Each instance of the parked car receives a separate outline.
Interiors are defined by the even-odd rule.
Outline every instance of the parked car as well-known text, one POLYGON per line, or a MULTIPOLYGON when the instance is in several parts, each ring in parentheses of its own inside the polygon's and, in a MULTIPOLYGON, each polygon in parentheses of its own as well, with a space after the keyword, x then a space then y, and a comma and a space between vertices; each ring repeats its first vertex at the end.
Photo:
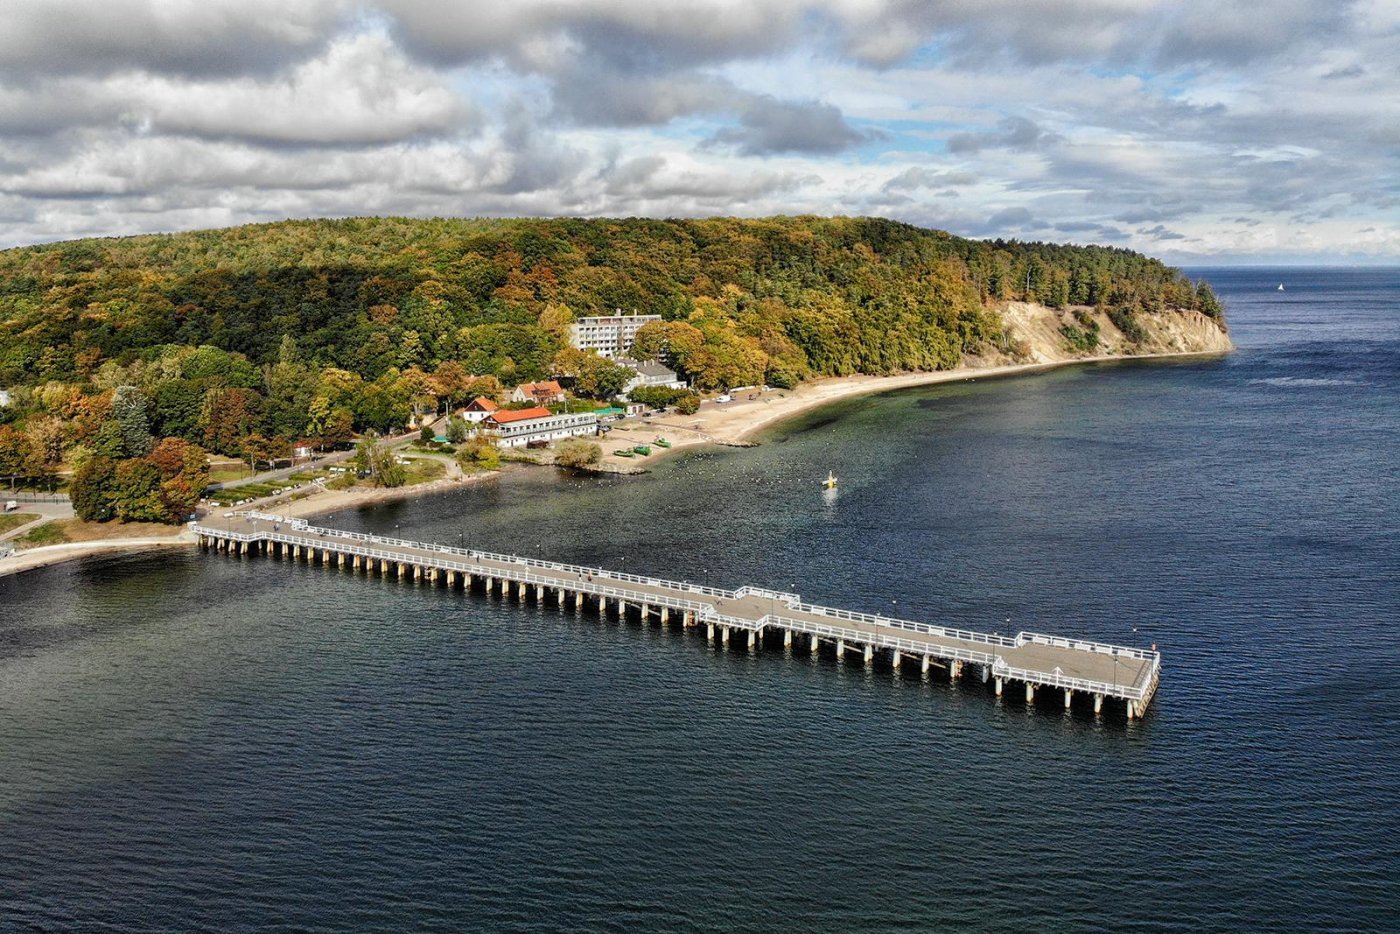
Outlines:
POLYGON ((19 504, 17 500, 8 500, 5 504, 4 509, 5 513, 17 511, 19 508, 19 504))

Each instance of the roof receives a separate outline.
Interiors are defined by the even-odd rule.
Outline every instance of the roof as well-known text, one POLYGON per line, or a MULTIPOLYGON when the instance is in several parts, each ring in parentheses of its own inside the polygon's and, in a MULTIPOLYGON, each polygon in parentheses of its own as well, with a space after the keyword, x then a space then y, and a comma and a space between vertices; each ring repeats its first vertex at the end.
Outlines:
POLYGON ((557 380, 546 381, 534 382, 521 384, 518 388, 521 391, 528 394, 548 393, 559 394, 564 392, 557 380))
POLYGON ((489 417, 491 421, 501 424, 511 423, 538 418, 549 417, 554 414, 549 409, 541 407, 533 407, 528 409, 516 410, 500 410, 495 412, 489 417))
POLYGON ((639 361, 620 357, 616 362, 629 367, 644 376, 656 378, 664 378, 668 380, 677 380, 677 373, 669 368, 657 362, 651 361, 639 361))
POLYGON ((478 396, 469 403, 465 408, 467 410, 473 410, 493 412, 499 409, 499 406, 491 400, 483 396, 478 396))

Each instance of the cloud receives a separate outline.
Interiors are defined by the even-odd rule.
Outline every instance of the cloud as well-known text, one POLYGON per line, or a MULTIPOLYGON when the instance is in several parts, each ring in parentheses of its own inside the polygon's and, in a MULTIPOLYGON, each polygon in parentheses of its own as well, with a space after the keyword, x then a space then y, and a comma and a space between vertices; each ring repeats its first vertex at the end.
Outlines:
POLYGON ((0 73, 25 77, 61 74, 103 75, 139 67, 144 70, 193 75, 235 75, 275 70, 299 59, 325 43, 328 33, 350 8, 348 0, 190 0, 104 0, 100 4, 80 0, 6 0, 4 29, 0 31, 0 73))
POLYGON ((1060 140, 1059 136, 1045 131, 1031 120, 1018 116, 1002 119, 994 131, 977 133, 958 133, 949 137, 946 144, 949 151, 956 154, 974 153, 984 149, 1002 149, 1025 150, 1039 147, 1060 140))
POLYGON ((993 231, 1012 231, 1022 229, 1036 229, 1048 226, 1044 221, 1038 221, 1026 207, 1012 207, 1003 209, 994 213, 987 218, 986 227, 993 231))
POLYGON ((577 74, 561 78, 552 94, 555 113, 564 119, 587 126, 633 127, 663 125, 679 117, 732 110, 743 95, 728 81, 709 75, 691 74, 645 77, 630 76, 601 69, 577 68, 577 74))
POLYGON ((191 83, 144 76, 125 76, 107 81, 107 92, 131 100, 134 113, 155 131, 215 138, 224 137, 279 144, 347 145, 380 143, 426 134, 440 134, 464 127, 472 108, 436 74, 410 65, 384 35, 371 33, 337 39, 318 57, 271 81, 245 78, 222 82, 202 81, 191 83))
POLYGON ((9 0, 0 39, 0 215, 6 243, 326 214, 644 214, 876 213, 976 236, 1070 236, 1192 257, 1217 252, 1313 257, 1327 251, 1400 259, 1400 178, 1394 158, 1400 139, 1400 9, 1376 1, 1277 0, 1264 16, 1247 0, 1191 5, 1165 0, 1088 0, 1043 5, 1013 0, 521 0, 506 4, 439 3, 428 0, 135 0, 9 0))
POLYGON ((782 153, 835 154, 878 138, 879 134, 859 131, 849 125, 842 113, 833 105, 816 101, 783 101, 765 95, 754 98, 740 115, 740 126, 721 128, 710 137, 710 145, 731 146, 743 155, 765 155, 782 153))
POLYGON ((435 64, 450 66, 500 57, 537 70, 548 70, 549 64, 537 54, 541 43, 556 53, 570 48, 612 62, 615 69, 637 72, 657 72, 772 53, 794 41, 808 9, 823 6, 789 0, 671 0, 662 4, 648 0, 580 0, 566 3, 555 0, 519 0, 497 4, 460 3, 444 4, 435 0, 385 0, 377 5, 390 18, 405 47, 435 64))
POLYGON ((892 177, 881 186, 883 191, 894 192, 922 189, 972 185, 976 183, 977 177, 971 173, 934 170, 925 167, 913 166, 892 177))
POLYGON ((1186 240, 1185 235, 1168 229, 1159 224, 1151 228, 1139 230, 1139 235, 1160 241, 1173 240, 1186 240))

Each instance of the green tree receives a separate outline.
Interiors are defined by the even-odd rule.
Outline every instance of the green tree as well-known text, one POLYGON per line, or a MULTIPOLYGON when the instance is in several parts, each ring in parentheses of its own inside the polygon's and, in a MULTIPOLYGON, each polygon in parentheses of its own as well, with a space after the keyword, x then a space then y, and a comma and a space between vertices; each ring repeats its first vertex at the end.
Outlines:
POLYGON ((459 444, 466 439, 468 431, 467 423, 459 417, 455 416, 450 416, 446 424, 445 436, 450 443, 454 444, 459 444))
POLYGON ((349 409, 341 407, 333 410, 321 439, 324 445, 332 447, 348 444, 353 438, 353 415, 349 409))
POLYGON ((115 461, 108 457, 97 455, 87 457, 76 467, 70 481, 69 491, 75 515, 79 518, 89 521, 103 522, 113 520, 117 515, 116 503, 117 495, 116 474, 117 466, 115 461))
POLYGON ((555 448, 555 463, 560 466, 571 468, 579 468, 596 464, 602 459, 602 448, 596 443, 580 438, 570 438, 560 441, 555 448))
POLYGON ((496 445, 494 437, 488 433, 479 431, 459 448, 456 454, 457 463, 464 472, 489 471, 499 469, 501 464, 500 452, 496 445))
POLYGON ((118 386, 112 399, 112 417, 120 431, 123 454, 130 458, 145 455, 150 449, 152 439, 147 412, 147 401, 140 389, 130 385, 118 386))
POLYGON ((355 462, 358 472, 368 477, 374 485, 382 487, 402 487, 407 479, 407 472, 404 465, 400 464, 394 451, 377 436, 370 435, 361 439, 356 448, 355 462))
POLYGON ((118 519, 124 522, 167 522, 167 512, 161 497, 161 477, 158 469, 145 458, 131 458, 119 462, 116 467, 112 489, 112 502, 118 519))

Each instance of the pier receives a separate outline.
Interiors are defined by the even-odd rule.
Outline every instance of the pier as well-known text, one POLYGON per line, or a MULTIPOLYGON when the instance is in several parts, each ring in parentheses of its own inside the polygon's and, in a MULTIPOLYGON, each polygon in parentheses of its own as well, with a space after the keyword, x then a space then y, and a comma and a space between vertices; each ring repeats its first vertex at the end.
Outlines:
POLYGON ((1047 693, 1070 709, 1077 703, 1101 714, 1106 701, 1122 705, 1129 720, 1144 716, 1161 676, 1159 652, 1027 632, 1012 635, 990 634, 809 604, 794 594, 747 586, 732 590, 523 557, 311 526, 303 520, 255 512, 234 512, 192 524, 202 550, 238 556, 262 556, 501 597, 616 618, 704 631, 707 641, 726 647, 738 640, 753 651, 781 638, 783 647, 813 652, 832 651, 838 660, 868 665, 915 666, 926 676, 935 667, 953 681, 975 677, 999 697, 1009 690, 1022 695, 1030 706, 1047 693))

